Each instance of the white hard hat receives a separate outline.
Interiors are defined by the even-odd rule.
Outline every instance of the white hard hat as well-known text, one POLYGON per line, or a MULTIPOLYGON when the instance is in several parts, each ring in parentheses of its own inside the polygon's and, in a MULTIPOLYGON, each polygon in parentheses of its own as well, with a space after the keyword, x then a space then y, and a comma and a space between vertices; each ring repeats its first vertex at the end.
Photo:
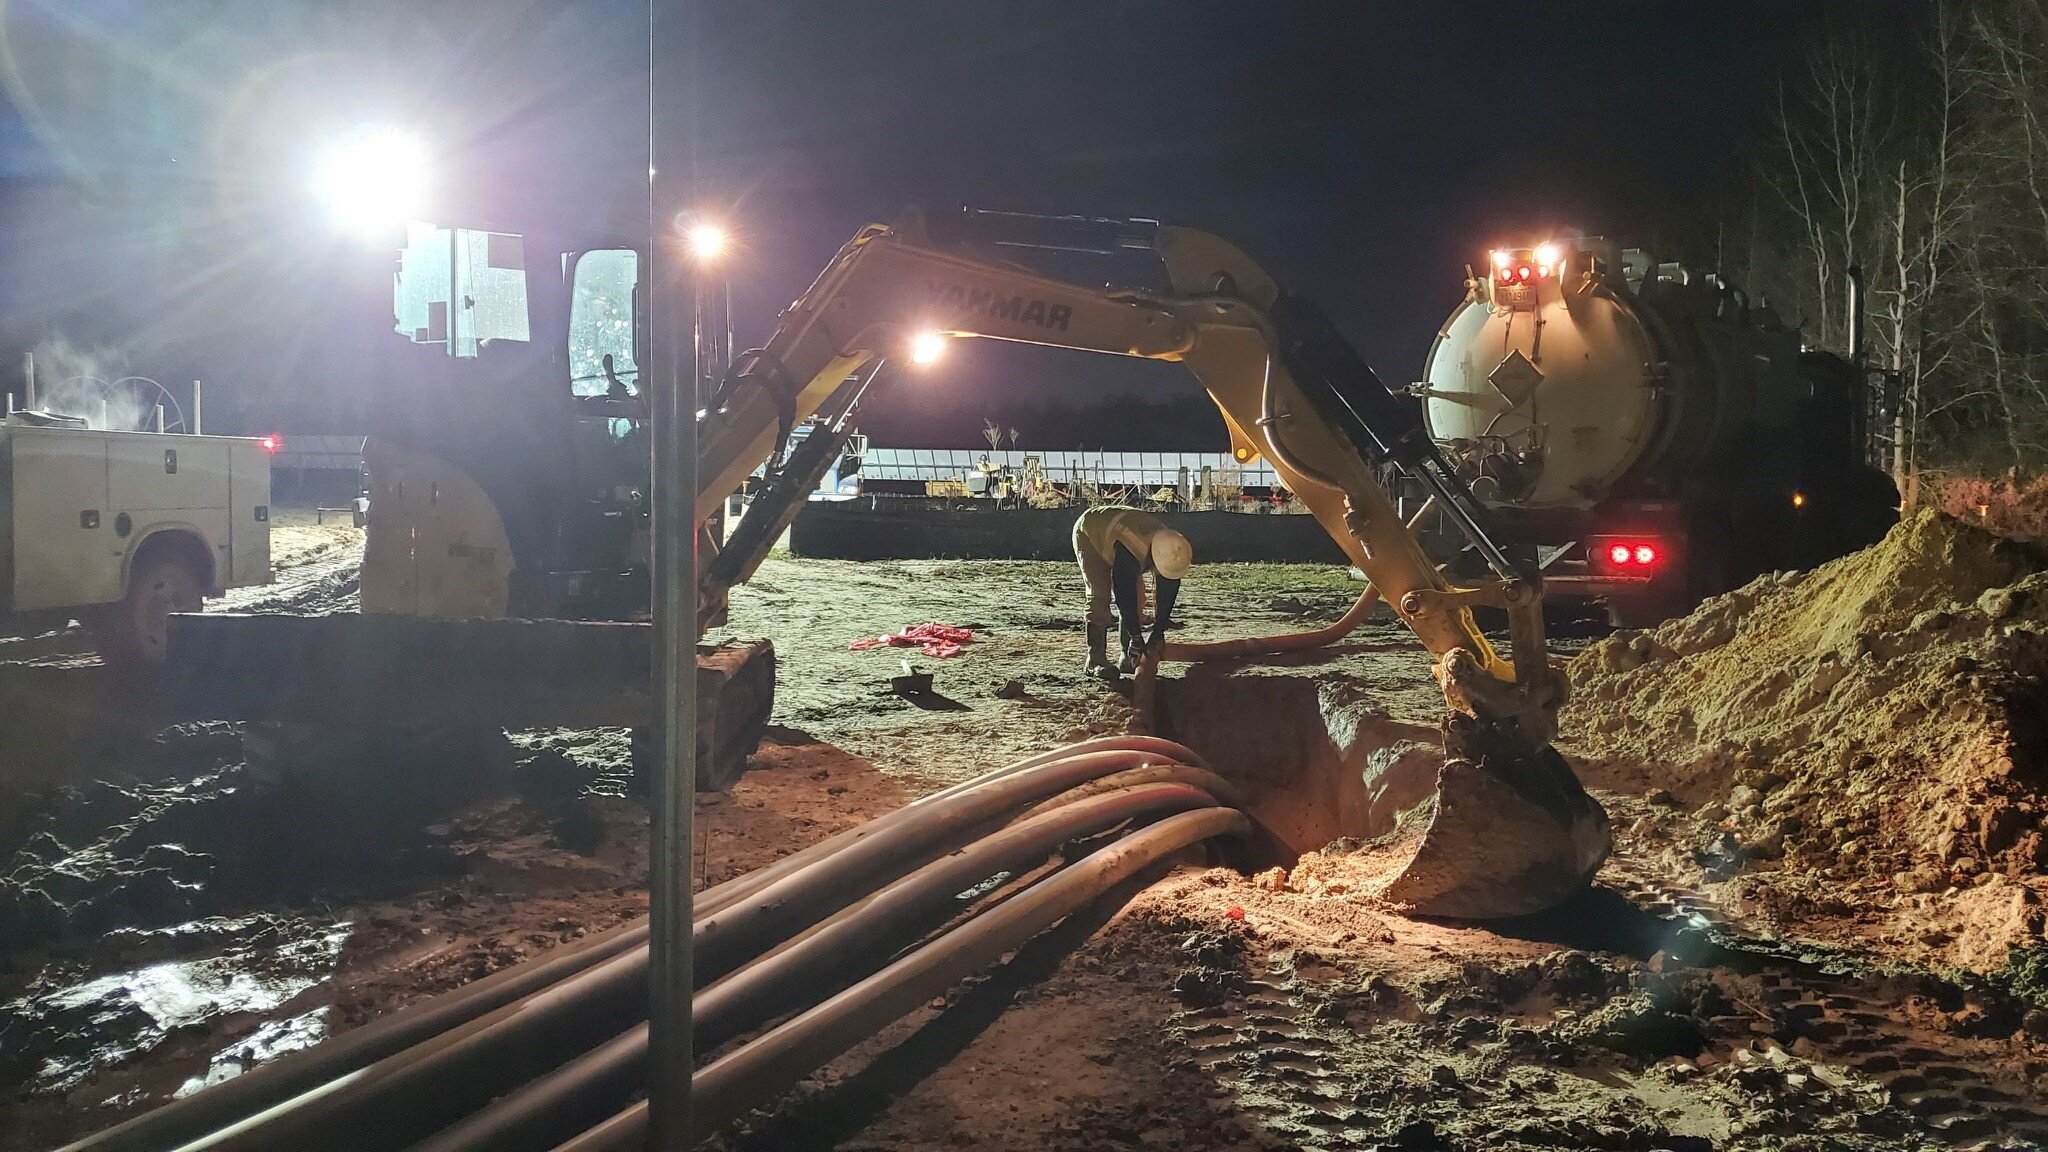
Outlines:
POLYGON ((1151 557, 1154 569, 1160 577, 1171 580, 1179 580, 1185 576, 1193 562, 1192 548, 1185 536, 1172 529, 1161 529, 1151 536, 1151 557))

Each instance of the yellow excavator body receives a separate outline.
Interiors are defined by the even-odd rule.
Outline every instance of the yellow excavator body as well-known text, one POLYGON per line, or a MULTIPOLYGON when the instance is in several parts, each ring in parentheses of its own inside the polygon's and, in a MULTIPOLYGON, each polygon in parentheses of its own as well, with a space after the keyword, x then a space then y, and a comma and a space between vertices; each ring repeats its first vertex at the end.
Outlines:
MULTIPOLYGON (((1583 888, 1612 846, 1608 818, 1549 744, 1566 687, 1546 653, 1537 577, 1516 570, 1485 537, 1469 495, 1429 446, 1388 415, 1398 403, 1324 323, 1236 247, 1208 233, 1142 222, 966 215, 936 222, 913 210, 891 225, 864 227, 781 318, 770 341, 735 365, 699 423, 700 475, 696 513, 705 518, 772 452, 790 425, 847 396, 846 381, 933 337, 992 339, 1183 363, 1225 416, 1239 460, 1265 459, 1432 654, 1448 702, 1447 759, 1436 788, 1406 829, 1426 828, 1387 897, 1420 913, 1490 918, 1540 910, 1583 888), (1165 290, 1095 288, 1044 276, 974 250, 977 243, 1035 246, 993 234, 1018 225, 1061 233, 1057 248, 1076 235, 1117 248, 1150 247, 1165 271, 1165 290), (1494 564, 1499 579, 1459 586, 1447 581, 1399 515, 1379 476, 1390 461, 1431 484, 1494 564), (1507 610, 1513 659, 1497 651, 1473 620, 1477 605, 1507 610)), ((704 596, 722 602, 725 588, 706 586, 704 596)))

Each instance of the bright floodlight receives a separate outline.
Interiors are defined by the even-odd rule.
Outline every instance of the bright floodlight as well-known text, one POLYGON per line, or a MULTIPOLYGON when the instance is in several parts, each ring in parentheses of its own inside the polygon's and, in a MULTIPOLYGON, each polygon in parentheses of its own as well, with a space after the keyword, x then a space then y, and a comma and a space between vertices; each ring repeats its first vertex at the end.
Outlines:
POLYGON ((339 225, 365 235, 399 227, 422 214, 428 183, 426 148, 412 136, 393 129, 368 129, 332 146, 322 157, 315 178, 315 191, 339 225))
POLYGON ((688 242, 693 255, 700 260, 708 261, 720 256, 726 245, 727 237, 723 229, 714 224, 702 223, 694 226, 688 232, 688 242))
POLYGON ((1535 253, 1537 264, 1549 267, 1554 267, 1559 263, 1562 254, 1560 249, 1555 243, 1545 243, 1537 248, 1535 253))
POLYGON ((928 365, 937 361, 944 354, 946 339, 940 332, 920 332, 913 337, 910 346, 910 357, 913 363, 919 365, 928 365))

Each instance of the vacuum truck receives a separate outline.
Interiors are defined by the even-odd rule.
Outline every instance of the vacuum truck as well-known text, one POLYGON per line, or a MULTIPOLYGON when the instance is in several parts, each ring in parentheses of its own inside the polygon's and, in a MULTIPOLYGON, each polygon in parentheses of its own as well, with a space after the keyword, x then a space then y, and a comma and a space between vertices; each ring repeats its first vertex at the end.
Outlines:
MULTIPOLYGON (((1468 271, 1466 297, 1439 331, 1418 385, 1427 431, 1476 496, 1495 513, 1497 530, 1539 571, 1550 598, 1603 598, 1616 624, 1645 627, 1772 570, 1806 568, 1872 544, 1897 520, 1898 495, 1889 477, 1866 462, 1867 393, 1863 370, 1845 358, 1805 348, 1798 332, 1720 278, 1593 237, 1494 250, 1483 273, 1468 271)), ((1478 558, 1452 554, 1454 572, 1478 558)))

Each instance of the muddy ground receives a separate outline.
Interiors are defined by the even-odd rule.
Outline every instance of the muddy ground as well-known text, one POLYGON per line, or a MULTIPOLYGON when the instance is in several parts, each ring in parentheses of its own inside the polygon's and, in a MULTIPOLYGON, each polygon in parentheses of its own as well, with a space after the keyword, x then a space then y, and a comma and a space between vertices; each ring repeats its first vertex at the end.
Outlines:
MULTIPOLYGON (((1673 861, 1714 833, 1687 804, 1642 775, 1604 764, 1593 781, 1616 818, 1619 850, 1594 894, 1555 915, 1483 929, 1396 917, 1359 894, 1343 851, 1256 873, 1191 860, 1117 912, 1072 923, 830 1067, 783 1106, 719 1140, 734 1148, 1325 1148, 1880 1149, 2048 1146, 2048 972, 1931 970, 1873 938, 1792 932, 1696 889, 1673 861)), ((400 750, 219 725, 116 743, 57 776, 6 782, 19 830, 0 842, 15 915, 0 970, 0 1149, 46 1148, 162 1099, 645 911, 643 810, 630 796, 623 732, 450 733, 400 750), (28 888, 59 894, 67 915, 19 915, 28 888)), ((777 556, 734 599, 726 635, 773 638, 782 664, 775 728, 732 793, 700 799, 699 873, 713 883, 938 787, 1055 744, 1126 727, 1133 713, 1123 697, 1081 675, 1079 579, 1063 564, 793 561, 777 556), (924 620, 975 627, 977 641, 950 661, 849 643, 924 620), (935 675, 934 694, 912 701, 885 691, 904 660, 935 675)), ((1312 763, 1354 766, 1377 746, 1430 739, 1442 706, 1421 651, 1384 617, 1331 651, 1277 667, 1189 671, 1161 689, 1167 718, 1222 768, 1271 780, 1312 763)), ((1334 568, 1206 566, 1185 587, 1183 640, 1319 625, 1339 613, 1360 587, 1334 568)), ((345 611, 352 595, 352 529, 286 524, 279 534, 280 583, 236 603, 242 610, 345 611)), ((0 694, 34 676, 93 670, 61 633, 0 645, 0 694)))

